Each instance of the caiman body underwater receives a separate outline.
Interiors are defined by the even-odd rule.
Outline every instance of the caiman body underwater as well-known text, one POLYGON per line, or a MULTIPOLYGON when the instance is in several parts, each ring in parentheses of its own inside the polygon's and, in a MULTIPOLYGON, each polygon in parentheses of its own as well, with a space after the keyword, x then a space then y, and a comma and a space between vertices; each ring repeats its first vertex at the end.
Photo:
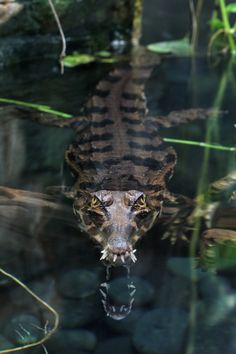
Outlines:
POLYGON ((128 65, 122 66, 115 69, 99 82, 91 97, 87 101, 80 116, 66 120, 59 119, 50 115, 40 113, 34 114, 33 119, 45 124, 74 128, 76 135, 75 142, 70 145, 65 154, 65 159, 75 177, 75 183, 70 193, 74 200, 73 205, 74 212, 78 220, 80 227, 102 246, 102 259, 114 265, 128 264, 136 261, 134 245, 153 225, 158 219, 161 213, 163 203, 172 198, 166 186, 173 173, 176 162, 176 153, 173 147, 166 145, 158 134, 161 127, 165 128, 197 119, 204 119, 209 115, 209 111, 201 109, 194 109, 172 112, 168 116, 149 117, 144 92, 144 85, 149 77, 153 68, 161 60, 155 55, 143 54, 138 56, 128 65))

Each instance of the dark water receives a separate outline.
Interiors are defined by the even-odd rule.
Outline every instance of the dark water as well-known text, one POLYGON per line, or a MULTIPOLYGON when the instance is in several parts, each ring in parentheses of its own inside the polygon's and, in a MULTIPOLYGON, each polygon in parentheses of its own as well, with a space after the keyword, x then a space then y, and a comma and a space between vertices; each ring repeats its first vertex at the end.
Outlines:
MULTIPOLYGON (((70 202, 59 210, 47 208, 30 200, 14 199, 1 190, 0 199, 0 263, 3 268, 18 277, 60 313, 60 329, 45 345, 49 353, 87 353, 104 354, 108 353, 181 354, 186 353, 233 354, 236 350, 235 333, 236 327, 235 262, 214 274, 199 269, 191 270, 193 258, 189 256, 189 244, 180 241, 173 247, 168 240, 160 241, 164 230, 157 224, 138 245, 137 255, 138 261, 131 269, 129 276, 125 269, 111 270, 109 278, 103 265, 99 260, 100 250, 89 238, 75 227, 70 202), (106 310, 111 314, 118 313, 112 307, 108 309, 107 292, 112 304, 116 304, 120 314, 130 313, 125 319, 118 321, 106 315, 106 310)), ((204 141, 208 131, 212 142, 228 146, 235 146, 235 68, 226 62, 214 67, 204 57, 193 61, 186 59, 168 59, 155 68, 146 90, 151 115, 165 114, 172 110, 200 107, 209 108, 222 104, 220 108, 229 112, 214 123, 198 122, 163 131, 166 137, 200 141, 204 141)), ((64 151, 74 135, 68 130, 41 126, 29 121, 10 118, 1 113, 0 130, 1 186, 30 191, 45 192, 48 186, 58 186, 68 182, 63 161, 64 151)), ((65 112, 76 114, 97 82, 111 67, 99 64, 66 71, 63 77, 53 62, 35 62, 0 72, 0 96, 44 104, 65 112)), ((42 337, 46 320, 52 326, 53 318, 34 299, 12 281, 2 276, 0 284, 1 288, 0 344, 2 349, 42 337)), ((177 144, 178 162, 170 187, 171 191, 194 197, 201 186, 204 190, 209 183, 222 177, 235 168, 235 153, 211 149, 207 158, 204 148, 177 144)), ((43 347, 30 351, 36 353, 43 353, 43 347)), ((231 260, 236 259, 232 251, 231 260)))

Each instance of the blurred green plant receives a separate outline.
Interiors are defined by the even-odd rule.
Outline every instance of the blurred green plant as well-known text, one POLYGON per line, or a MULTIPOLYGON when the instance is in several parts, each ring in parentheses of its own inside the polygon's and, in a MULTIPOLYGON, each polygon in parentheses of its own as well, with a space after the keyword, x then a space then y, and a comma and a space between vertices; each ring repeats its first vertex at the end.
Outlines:
POLYGON ((209 42, 208 49, 208 54, 211 54, 215 52, 230 52, 231 55, 236 55, 236 21, 235 17, 236 11, 236 2, 232 2, 227 4, 227 0, 215 0, 216 5, 211 18, 209 22, 212 34, 209 42))
POLYGON ((65 119, 72 118, 72 115, 59 111, 53 109, 48 106, 40 104, 36 104, 23 101, 16 100, 12 99, 4 98, 0 98, 0 103, 4 103, 11 104, 17 106, 25 107, 30 108, 43 112, 51 114, 58 116, 58 118, 63 118, 65 119))
POLYGON ((113 56, 111 52, 103 50, 104 51, 97 52, 92 55, 93 54, 78 53, 76 52, 70 55, 65 56, 62 61, 63 61, 64 66, 67 67, 72 68, 80 65, 89 64, 93 62, 110 63, 114 63, 118 61, 118 57, 113 56))
POLYGON ((177 56, 190 56, 192 53, 192 46, 188 38, 184 38, 177 40, 160 42, 154 43, 147 45, 147 49, 150 51, 160 54, 173 54, 177 56))

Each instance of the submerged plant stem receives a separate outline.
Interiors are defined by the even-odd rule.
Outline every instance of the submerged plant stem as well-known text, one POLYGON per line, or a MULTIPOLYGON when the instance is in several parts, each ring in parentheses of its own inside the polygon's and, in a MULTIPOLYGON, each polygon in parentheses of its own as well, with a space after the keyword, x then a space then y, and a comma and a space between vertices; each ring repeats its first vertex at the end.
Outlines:
POLYGON ((195 141, 189 140, 185 140, 169 138, 163 138, 163 140, 167 142, 180 144, 185 145, 189 145, 202 147, 211 149, 227 151, 236 151, 236 147, 231 147, 215 144, 208 143, 195 141))
MULTIPOLYGON (((189 251, 189 255, 192 263, 191 270, 191 289, 190 312, 190 326, 187 349, 186 353, 191 354, 194 352, 194 348, 197 318, 197 300, 198 294, 196 280, 196 272, 195 261, 197 256, 197 252, 198 244, 200 236, 201 228, 201 222, 200 218, 197 218, 194 225, 193 232, 191 239, 189 251)), ((197 199, 196 212, 196 216, 199 208, 201 209, 208 199, 208 195, 204 194, 207 177, 208 166, 210 154, 210 149, 212 145, 211 141, 214 133, 215 136, 215 125, 217 122, 214 118, 213 123, 209 120, 207 123, 207 130, 205 140, 206 141, 203 162, 202 168, 197 190, 197 195, 201 195, 202 197, 197 199)), ((213 104, 213 110, 220 111, 225 94, 228 82, 231 76, 230 74, 232 71, 232 59, 228 65, 221 78, 218 89, 213 104)), ((231 151, 236 151, 233 147, 231 151)))
POLYGON ((19 285, 21 287, 28 293, 39 303, 51 313, 54 317, 54 324, 52 329, 48 331, 42 339, 32 343, 10 349, 0 350, 0 353, 11 353, 35 347, 42 345, 50 338, 53 333, 55 333, 58 328, 59 324, 59 316, 57 312, 47 303, 43 300, 31 290, 23 283, 21 281, 11 274, 0 268, 0 273, 9 278, 19 285))
POLYGON ((134 3, 134 8, 133 23, 132 34, 132 38, 131 40, 134 47, 139 45, 141 43, 139 43, 141 35, 142 29, 142 16, 143 4, 143 0, 135 0, 134 3))
POLYGON ((66 41, 64 33, 59 17, 57 13, 54 5, 52 0, 48 0, 48 2, 50 6, 54 17, 57 24, 58 30, 59 30, 62 42, 62 47, 60 57, 61 70, 61 74, 65 73, 64 72, 64 64, 63 60, 66 55, 66 41))
POLYGON ((59 111, 52 109, 49 106, 40 104, 36 104, 23 101, 5 98, 0 98, 0 102, 9 104, 13 104, 19 106, 31 108, 36 110, 54 115, 56 115, 60 118, 61 117, 65 119, 73 118, 72 117, 72 115, 59 111))

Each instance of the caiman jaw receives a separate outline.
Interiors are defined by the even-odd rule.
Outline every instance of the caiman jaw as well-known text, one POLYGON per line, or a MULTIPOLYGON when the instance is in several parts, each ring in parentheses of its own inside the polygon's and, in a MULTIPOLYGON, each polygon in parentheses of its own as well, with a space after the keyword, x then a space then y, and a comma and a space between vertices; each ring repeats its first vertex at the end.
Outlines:
POLYGON ((101 260, 106 260, 114 264, 124 264, 124 266, 126 262, 131 260, 135 263, 137 259, 135 255, 136 249, 132 249, 132 248, 121 253, 116 253, 108 246, 107 246, 101 251, 102 255, 100 259, 101 260))

